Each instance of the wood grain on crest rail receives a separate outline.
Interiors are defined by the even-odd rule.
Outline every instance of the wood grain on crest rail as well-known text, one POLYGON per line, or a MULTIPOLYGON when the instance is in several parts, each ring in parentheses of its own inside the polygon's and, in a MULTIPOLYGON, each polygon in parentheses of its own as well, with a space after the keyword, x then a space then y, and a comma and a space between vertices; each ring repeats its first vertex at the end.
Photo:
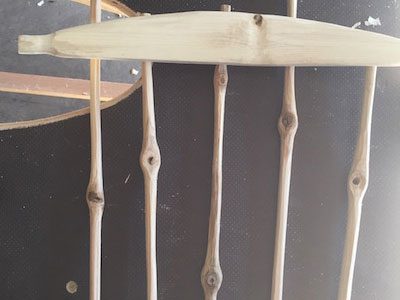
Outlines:
POLYGON ((19 54, 47 54, 64 57, 111 59, 133 59, 157 62, 240 65, 277 66, 400 66, 400 39, 384 35, 321 22, 280 16, 233 12, 229 14, 222 12, 186 12, 178 13, 136 17, 109 21, 98 24, 85 25, 61 30, 44 36, 19 36, 19 54))

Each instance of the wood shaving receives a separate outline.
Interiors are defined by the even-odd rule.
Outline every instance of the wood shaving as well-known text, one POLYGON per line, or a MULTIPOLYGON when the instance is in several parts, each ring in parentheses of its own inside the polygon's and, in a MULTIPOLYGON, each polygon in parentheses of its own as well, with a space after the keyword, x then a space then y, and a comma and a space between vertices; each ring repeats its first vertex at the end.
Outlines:
POLYGON ((369 16, 367 21, 364 22, 365 26, 371 26, 375 27, 376 26, 380 26, 382 25, 380 19, 381 18, 374 18, 370 16, 369 16))

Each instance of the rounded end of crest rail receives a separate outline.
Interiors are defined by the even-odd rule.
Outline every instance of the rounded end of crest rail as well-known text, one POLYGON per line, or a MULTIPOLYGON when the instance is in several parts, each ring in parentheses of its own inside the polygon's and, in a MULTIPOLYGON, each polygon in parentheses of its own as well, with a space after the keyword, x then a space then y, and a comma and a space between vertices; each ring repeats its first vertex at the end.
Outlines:
POLYGON ((18 39, 18 54, 30 54, 32 55, 37 54, 53 54, 54 50, 51 44, 52 44, 53 34, 49 34, 47 35, 20 35, 18 39))

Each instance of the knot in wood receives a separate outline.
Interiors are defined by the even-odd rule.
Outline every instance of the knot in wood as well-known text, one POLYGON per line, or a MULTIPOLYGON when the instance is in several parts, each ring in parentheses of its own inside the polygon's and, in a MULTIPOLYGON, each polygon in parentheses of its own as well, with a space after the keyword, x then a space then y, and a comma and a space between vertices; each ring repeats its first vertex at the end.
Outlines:
POLYGON ((222 283, 222 275, 219 274, 219 273, 212 271, 211 271, 207 273, 206 274, 204 278, 204 279, 206 286, 212 290, 217 291, 220 287, 222 283))
POLYGON ((261 26, 263 22, 263 16, 259 14, 256 14, 254 17, 255 24, 258 26, 261 26))
POLYGON ((159 155, 155 153, 149 152, 143 157, 143 161, 150 167, 156 167, 160 165, 160 157, 159 155))
POLYGON ((366 180, 365 176, 359 173, 358 173, 351 175, 350 182, 351 184, 354 189, 358 189, 362 190, 366 184, 366 180))
POLYGON ((214 273, 210 273, 212 274, 208 274, 206 280, 207 284, 211 287, 213 287, 217 286, 217 281, 218 279, 216 274, 214 273))
POLYGON ((219 80, 219 84, 222 86, 226 86, 228 81, 227 77, 224 73, 220 73, 219 80))
POLYGON ((148 164, 150 165, 154 165, 155 164, 155 160, 154 156, 149 156, 147 160, 148 164))
POLYGON ((352 183, 353 185, 358 186, 361 182, 361 178, 357 176, 353 178, 352 183))
POLYGON ((102 203, 104 202, 104 198, 103 194, 98 192, 92 191, 88 191, 87 198, 88 201, 92 203, 102 203))
POLYGON ((358 171, 353 173, 352 174, 349 178, 348 184, 349 186, 349 190, 354 196, 355 194, 357 200, 360 199, 362 200, 361 196, 367 189, 368 183, 368 179, 365 175, 358 171))
POLYGON ((294 127, 295 127, 297 120, 295 115, 291 113, 286 113, 282 116, 281 120, 281 124, 285 130, 288 130, 294 127))

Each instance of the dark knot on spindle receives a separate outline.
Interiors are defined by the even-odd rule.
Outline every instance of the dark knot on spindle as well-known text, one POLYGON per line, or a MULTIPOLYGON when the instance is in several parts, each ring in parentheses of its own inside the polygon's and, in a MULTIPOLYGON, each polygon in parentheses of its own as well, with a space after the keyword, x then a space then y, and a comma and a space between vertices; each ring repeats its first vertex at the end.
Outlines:
POLYGON ((104 202, 104 197, 103 193, 98 192, 89 190, 87 193, 87 201, 91 203, 94 203, 99 204, 104 202))

